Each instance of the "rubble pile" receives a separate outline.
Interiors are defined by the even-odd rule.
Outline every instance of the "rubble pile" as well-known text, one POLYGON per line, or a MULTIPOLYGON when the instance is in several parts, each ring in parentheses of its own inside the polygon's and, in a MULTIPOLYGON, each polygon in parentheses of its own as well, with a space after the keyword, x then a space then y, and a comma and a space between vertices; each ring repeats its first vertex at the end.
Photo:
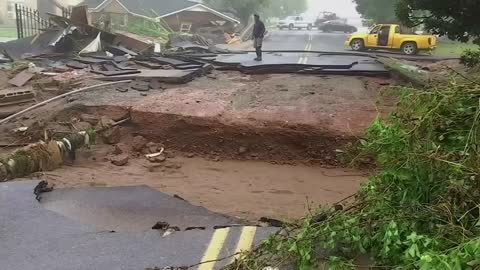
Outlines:
POLYGON ((75 7, 70 18, 50 14, 52 26, 41 33, 33 36, 0 44, 0 67, 8 78, 5 82, 0 81, 0 120, 21 110, 23 106, 29 106, 34 103, 69 92, 85 85, 97 84, 101 81, 116 81, 133 80, 130 84, 114 88, 119 92, 138 91, 143 96, 151 89, 160 90, 165 88, 164 83, 173 84, 183 84, 210 73, 214 69, 208 57, 227 52, 216 47, 202 36, 174 33, 169 34, 167 48, 148 38, 126 32, 109 32, 88 24, 86 10, 79 7, 75 7))
POLYGON ((59 167, 65 162, 71 161, 75 160, 75 151, 82 147, 88 146, 92 143, 94 143, 96 134, 95 131, 82 131, 77 133, 68 135, 60 140, 53 140, 49 142, 40 142, 26 147, 16 151, 7 157, 0 161, 0 181, 4 181, 13 178, 23 177, 39 171, 49 171, 59 167))

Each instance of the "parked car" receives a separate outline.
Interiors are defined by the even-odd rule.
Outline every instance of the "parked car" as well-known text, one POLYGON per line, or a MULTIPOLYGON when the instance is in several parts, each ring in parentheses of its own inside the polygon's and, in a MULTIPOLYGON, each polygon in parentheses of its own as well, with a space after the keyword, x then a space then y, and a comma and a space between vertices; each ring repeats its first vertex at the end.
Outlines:
POLYGON ((432 35, 425 35, 407 34, 403 32, 400 25, 392 24, 381 24, 373 27, 373 29, 368 33, 358 33, 351 35, 345 43, 345 45, 350 47, 355 51, 360 51, 368 49, 372 49, 393 50, 400 51, 407 55, 414 55, 423 50, 432 50, 436 48, 437 38, 432 35))
POLYGON ((330 20, 332 21, 327 21, 323 23, 318 26, 319 30, 323 31, 324 32, 333 32, 338 31, 346 33, 352 33, 357 32, 357 28, 354 26, 348 24, 341 20, 330 20))
POLYGON ((316 27, 320 27, 323 24, 328 21, 336 20, 341 19, 335 14, 337 13, 329 12, 321 12, 318 16, 314 24, 316 27))
POLYGON ((296 29, 300 30, 304 28, 310 31, 313 27, 314 23, 313 21, 306 20, 304 17, 300 16, 289 16, 284 19, 279 21, 277 27, 281 30, 283 29, 287 29, 291 30, 296 29))

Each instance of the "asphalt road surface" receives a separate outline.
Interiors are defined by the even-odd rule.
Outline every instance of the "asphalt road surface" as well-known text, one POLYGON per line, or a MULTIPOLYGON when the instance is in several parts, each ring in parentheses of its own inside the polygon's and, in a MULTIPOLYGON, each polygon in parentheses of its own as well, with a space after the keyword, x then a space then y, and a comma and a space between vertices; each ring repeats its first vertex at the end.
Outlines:
POLYGON ((265 39, 263 47, 264 50, 294 50, 317 51, 339 52, 352 51, 345 47, 344 43, 348 37, 348 34, 338 32, 330 33, 324 33, 318 30, 314 29, 309 31, 305 30, 274 30, 269 37, 265 39))
POLYGON ((15 182, 0 183, 0 269, 17 270, 30 270, 43 269, 54 270, 75 269, 79 270, 108 269, 124 270, 139 269, 156 266, 162 268, 172 266, 189 266, 199 264, 198 270, 217 270, 239 257, 240 252, 249 250, 278 229, 272 228, 265 228, 253 226, 223 226, 228 218, 190 204, 147 187, 91 188, 58 190, 42 195, 42 204, 36 200, 33 191, 39 181, 19 181, 15 182), (139 229, 145 218, 151 218, 152 211, 158 211, 155 220, 175 222, 171 225, 192 222, 190 226, 200 225, 206 227, 168 231, 160 228, 152 229, 150 225, 139 229), (213 223, 221 227, 212 227, 213 223), (116 224, 121 226, 108 227, 116 224))

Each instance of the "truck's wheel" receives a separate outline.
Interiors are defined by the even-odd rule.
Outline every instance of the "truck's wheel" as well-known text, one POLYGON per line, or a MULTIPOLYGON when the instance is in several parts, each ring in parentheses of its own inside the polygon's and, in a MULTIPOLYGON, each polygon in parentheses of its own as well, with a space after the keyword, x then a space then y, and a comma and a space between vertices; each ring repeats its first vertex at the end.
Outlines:
POLYGON ((416 55, 418 51, 418 48, 416 43, 414 42, 404 42, 406 43, 402 44, 401 49, 402 52, 407 55, 416 55))
POLYGON ((351 44, 350 44, 353 51, 361 51, 365 49, 365 45, 363 40, 359 39, 353 39, 355 40, 351 41, 351 44))
POLYGON ((307 30, 312 30, 313 26, 312 28, 312 25, 309 24, 307 27, 307 30))
POLYGON ((290 24, 288 28, 289 30, 293 30, 294 26, 293 24, 290 24))

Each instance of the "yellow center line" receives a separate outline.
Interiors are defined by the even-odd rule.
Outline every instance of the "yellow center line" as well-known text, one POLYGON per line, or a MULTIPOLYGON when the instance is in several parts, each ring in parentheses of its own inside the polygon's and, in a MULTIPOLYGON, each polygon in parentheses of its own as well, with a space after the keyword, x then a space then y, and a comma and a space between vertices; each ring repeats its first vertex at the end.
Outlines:
POLYGON ((221 229, 217 229, 214 233, 207 248, 203 257, 202 258, 201 262, 207 262, 200 265, 198 270, 213 270, 216 262, 215 262, 218 258, 226 240, 230 229, 228 228, 221 229))
MULTIPOLYGON (((311 51, 312 45, 313 44, 308 43, 310 44, 307 44, 305 51, 311 51)), ((302 62, 302 64, 307 64, 308 60, 308 57, 305 56, 302 62)))
POLYGON ((235 252, 236 255, 235 255, 234 259, 240 259, 243 254, 239 254, 237 253, 242 253, 251 250, 256 232, 257 228, 258 227, 247 226, 249 227, 243 227, 235 252))

